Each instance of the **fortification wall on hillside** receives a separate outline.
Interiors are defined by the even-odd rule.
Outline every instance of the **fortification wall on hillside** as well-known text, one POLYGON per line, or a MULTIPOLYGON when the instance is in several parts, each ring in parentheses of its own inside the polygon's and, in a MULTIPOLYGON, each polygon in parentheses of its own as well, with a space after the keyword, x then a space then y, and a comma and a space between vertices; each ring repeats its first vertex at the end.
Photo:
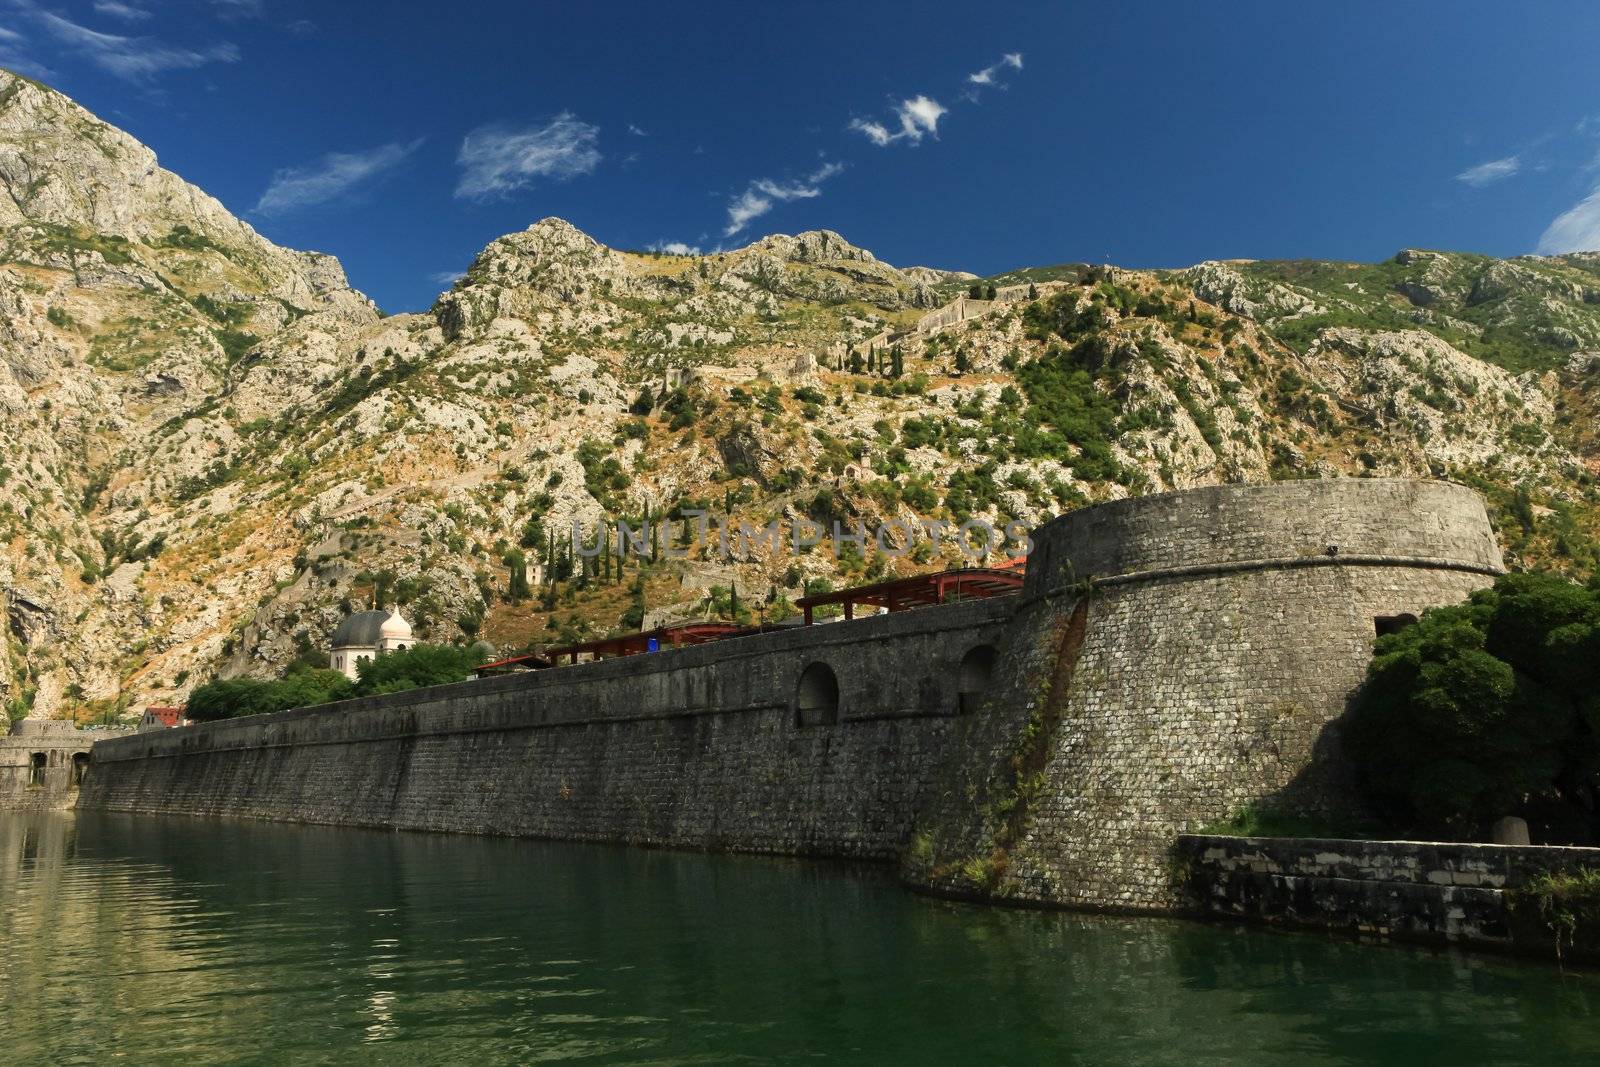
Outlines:
POLYGON ((893 858, 903 846, 958 708, 962 659, 999 639, 1012 604, 991 600, 957 604, 353 701, 336 705, 138 735, 97 745, 80 806, 113 811, 253 817, 328 824, 504 834, 810 855, 893 858), (801 684, 821 664, 839 685, 834 722, 822 694, 801 684))
POLYGON ((1212 488, 1122 501, 1073 513, 1036 530, 1022 607, 1012 627, 998 685, 980 714, 959 724, 933 807, 923 817, 905 869, 911 882, 945 892, 1117 909, 1181 909, 1183 900, 1173 878, 1170 850, 1179 834, 1228 817, 1248 804, 1306 815, 1346 813, 1357 805, 1336 724, 1363 679, 1377 633, 1435 605, 1457 602, 1501 571, 1501 559, 1480 500, 1461 486, 1405 481, 1348 480, 1212 488))
MULTIPOLYGON (((896 343, 913 336, 930 336, 960 323, 989 314, 1007 304, 1028 301, 1072 286, 1076 283, 1052 281, 1036 283, 1028 283, 999 287, 994 300, 976 300, 962 293, 949 303, 923 315, 908 330, 885 330, 853 345, 862 356, 892 348, 896 343)), ((840 355, 843 351, 842 345, 833 354, 840 355)))

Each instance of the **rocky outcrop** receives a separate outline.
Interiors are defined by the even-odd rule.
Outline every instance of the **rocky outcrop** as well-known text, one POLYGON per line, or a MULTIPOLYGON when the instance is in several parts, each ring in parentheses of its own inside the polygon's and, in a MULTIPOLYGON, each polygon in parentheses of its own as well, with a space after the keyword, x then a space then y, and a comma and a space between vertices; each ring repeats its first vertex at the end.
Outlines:
POLYGON ((564 543, 571 523, 709 509, 751 522, 968 516, 1031 523, 1089 501, 1219 482, 1373 473, 1461 476, 1529 495, 1565 526, 1522 538, 1520 550, 1578 569, 1595 461, 1592 352, 1600 349, 1600 256, 1508 260, 1413 252, 1386 265, 1205 263, 1177 274, 1044 268, 1004 278, 994 302, 966 300, 971 274, 891 266, 830 230, 774 236, 702 257, 613 250, 557 218, 493 240, 429 313, 380 317, 331 257, 278 248, 159 164, 151 151, 45 87, 0 73, 0 589, 10 590, 0 692, 15 712, 98 715, 176 700, 214 673, 272 673, 319 650, 342 613, 378 598, 400 602, 424 639, 487 638, 505 648, 613 631, 667 604, 701 617, 730 585, 775 613, 817 579, 837 584, 939 565, 937 552, 894 563, 753 553, 627 570, 625 591, 573 566, 564 543), (1537 373, 1485 360, 1507 336, 1517 358, 1556 337, 1560 359, 1537 373), (572 576, 512 603, 508 562, 518 554, 532 569, 572 576), (1409 306, 1399 282, 1427 287, 1426 306, 1409 306))

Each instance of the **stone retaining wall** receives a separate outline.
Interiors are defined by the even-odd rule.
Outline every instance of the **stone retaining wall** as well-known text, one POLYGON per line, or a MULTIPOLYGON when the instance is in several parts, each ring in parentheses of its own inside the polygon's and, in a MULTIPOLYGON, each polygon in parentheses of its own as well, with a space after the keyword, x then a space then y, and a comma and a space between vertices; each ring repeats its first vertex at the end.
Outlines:
MULTIPOLYGON (((1556 930, 1531 906, 1518 907, 1515 893, 1540 875, 1600 868, 1600 849, 1456 843, 1269 838, 1184 835, 1175 848, 1176 864, 1195 908, 1210 916, 1324 930, 1379 939, 1398 939, 1549 956, 1558 955, 1556 930)), ((1600 963, 1600 953, 1588 944, 1595 932, 1582 929, 1576 947, 1564 939, 1559 955, 1600 963)))

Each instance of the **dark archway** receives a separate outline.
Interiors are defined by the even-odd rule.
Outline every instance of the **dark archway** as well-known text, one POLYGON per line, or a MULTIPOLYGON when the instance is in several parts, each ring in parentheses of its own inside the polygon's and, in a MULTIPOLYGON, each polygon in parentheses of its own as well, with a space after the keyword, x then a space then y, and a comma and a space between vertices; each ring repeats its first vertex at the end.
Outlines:
POLYGON ((45 781, 45 777, 48 760, 48 754, 41 752, 31 754, 29 766, 29 774, 28 785, 33 786, 42 786, 45 781))
POLYGON ((1376 636, 1380 637, 1396 633, 1418 622, 1418 616, 1408 613, 1403 613, 1398 615, 1386 616, 1378 616, 1374 618, 1374 624, 1376 636))
POLYGON ((814 662, 802 671, 797 685, 795 702, 797 725, 802 726, 829 725, 838 722, 840 703, 840 690, 837 678, 831 667, 822 662, 814 662))
POLYGON ((72 788, 78 788, 82 786, 89 764, 89 754, 84 752, 73 753, 72 760, 72 788))
POLYGON ((992 684, 998 653, 993 645, 979 645, 969 650, 962 659, 958 673, 958 710, 964 714, 976 710, 992 684))

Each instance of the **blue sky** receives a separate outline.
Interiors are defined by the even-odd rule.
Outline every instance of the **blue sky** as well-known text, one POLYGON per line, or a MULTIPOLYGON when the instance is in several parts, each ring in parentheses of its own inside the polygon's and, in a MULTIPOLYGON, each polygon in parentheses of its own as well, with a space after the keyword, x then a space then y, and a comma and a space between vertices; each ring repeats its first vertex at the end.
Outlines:
POLYGON ((390 311, 421 309, 494 237, 557 214, 614 247, 734 247, 766 233, 830 227, 889 261, 992 273, 1019 266, 1084 260, 1167 267, 1222 257, 1382 259, 1407 245, 1511 255, 1600 246, 1600 5, 1594 3, 916 3, 371 3, 280 0, 0 0, 0 64, 41 77, 153 147, 165 165, 206 189, 278 243, 336 253, 357 285, 390 311))

